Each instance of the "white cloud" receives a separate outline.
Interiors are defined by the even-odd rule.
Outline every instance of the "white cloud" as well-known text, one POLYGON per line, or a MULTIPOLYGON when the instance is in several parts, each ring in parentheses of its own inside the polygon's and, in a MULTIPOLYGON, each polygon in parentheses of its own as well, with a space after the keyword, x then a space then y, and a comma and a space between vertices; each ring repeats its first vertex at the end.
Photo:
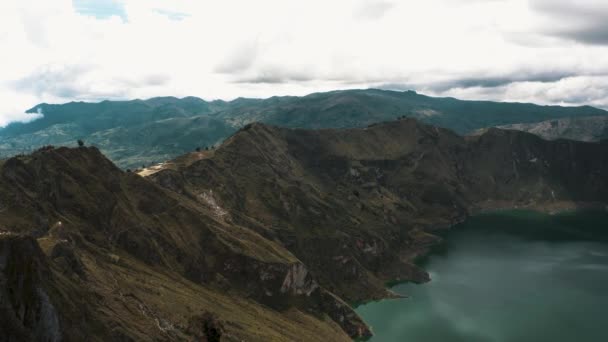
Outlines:
POLYGON ((541 32, 546 34, 589 44, 595 44, 604 45, 608 44, 608 3, 604 0, 530 0, 532 9, 539 13, 540 17, 539 24, 541 32))
MULTIPOLYGON (((500 100, 514 102, 532 102, 540 104, 555 104, 568 106, 585 104, 608 109, 608 100, 606 89, 608 89, 608 76, 575 76, 561 79, 554 82, 523 81, 510 83, 491 88, 476 86, 465 88, 460 87, 449 89, 438 94, 443 96, 449 96, 459 98, 472 98, 482 100, 500 100)), ((429 91, 430 93, 437 94, 433 91, 429 91)))
POLYGON ((501 100, 522 100, 545 103, 590 103, 607 107, 608 87, 604 78, 608 73, 608 44, 601 45, 606 12, 605 1, 585 0, 577 3, 576 11, 564 0, 441 0, 397 1, 371 0, 295 1, 273 0, 250 1, 244 0, 209 1, 193 0, 111 0, 122 12, 100 16, 76 12, 71 0, 2 0, 0 6, 0 124, 23 118, 23 111, 39 102, 57 102, 111 98, 142 98, 159 95, 194 96, 229 99, 240 96, 296 95, 339 88, 358 88, 386 85, 409 85, 430 94, 501 100), (585 17, 593 32, 585 36, 585 17))
POLYGON ((360 18, 367 19, 380 19, 390 10, 395 7, 395 3, 383 1, 365 1, 361 6, 355 10, 355 16, 360 18))

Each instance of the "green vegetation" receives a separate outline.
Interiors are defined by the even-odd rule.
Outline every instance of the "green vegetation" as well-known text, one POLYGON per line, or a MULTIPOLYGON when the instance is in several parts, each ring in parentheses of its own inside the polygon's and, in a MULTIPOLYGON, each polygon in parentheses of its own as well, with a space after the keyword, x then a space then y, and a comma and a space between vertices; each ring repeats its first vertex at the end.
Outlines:
POLYGON ((410 117, 463 134, 487 127, 518 123, 530 123, 551 119, 590 116, 606 116, 608 112, 590 107, 573 107, 539 106, 531 104, 489 102, 485 101, 463 101, 451 98, 434 98, 418 94, 412 91, 401 92, 370 89, 338 91, 311 94, 303 97, 273 97, 266 99, 248 99, 240 98, 230 102, 220 101, 209 102, 191 96, 181 99, 166 97, 128 101, 105 101, 98 103, 73 102, 61 105, 39 104, 27 112, 44 114, 43 118, 24 124, 12 124, 0 130, 0 158, 32 151, 44 145, 71 146, 78 139, 85 139, 89 145, 96 146, 121 168, 134 168, 142 164, 160 163, 192 150, 199 146, 215 146, 247 123, 262 122, 291 128, 339 128, 362 127, 381 122, 410 117))
POLYGON ((12 124, 0 130, 0 158, 26 152, 30 152, 43 145, 74 146, 77 140, 86 140, 89 145, 98 147, 122 168, 134 168, 142 164, 156 163, 167 160, 191 150, 196 146, 213 144, 220 141, 233 132, 233 128, 219 120, 208 117, 207 114, 224 106, 222 101, 207 102, 196 98, 155 98, 145 101, 140 100, 93 103, 74 102, 62 105, 41 104, 27 111, 32 113, 43 112, 43 118, 24 124, 18 123, 12 124))

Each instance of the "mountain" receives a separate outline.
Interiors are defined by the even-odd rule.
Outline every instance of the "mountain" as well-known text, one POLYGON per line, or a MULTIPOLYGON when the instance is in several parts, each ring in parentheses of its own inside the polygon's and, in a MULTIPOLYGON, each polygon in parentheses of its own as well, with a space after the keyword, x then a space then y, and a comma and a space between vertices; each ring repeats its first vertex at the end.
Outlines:
POLYGON ((105 101, 98 103, 74 102, 62 105, 41 104, 29 109, 28 113, 43 113, 43 118, 26 123, 12 124, 0 130, 0 155, 9 156, 32 151, 44 145, 75 146, 77 139, 82 139, 88 144, 96 146, 122 168, 137 168, 171 159, 196 148, 216 145, 246 124, 258 121, 279 126, 297 128, 343 128, 364 127, 370 124, 393 120, 403 116, 416 118, 424 122, 453 130, 461 134, 469 133, 481 128, 516 123, 532 123, 550 119, 590 116, 605 116, 608 112, 587 106, 578 107, 539 106, 530 104, 489 102, 485 101, 463 101, 450 98, 433 98, 410 91, 403 92, 370 89, 366 90, 350 90, 316 93, 301 97, 288 96, 263 99, 251 99, 239 98, 230 102, 220 101, 206 101, 193 97, 181 98, 167 97, 128 101, 105 101))
POLYGON ((560 139, 567 139, 583 141, 598 141, 608 139, 608 117, 600 116, 595 117, 585 117, 569 118, 550 120, 537 123, 517 124, 498 126, 500 128, 524 131, 535 134, 545 139, 551 140, 560 139))
POLYGON ((480 128, 511 123, 537 122, 552 118, 572 117, 598 115, 605 116, 608 112, 588 106, 578 107, 540 106, 531 104, 482 101, 465 101, 452 98, 440 98, 425 96, 412 91, 401 92, 375 89, 352 90, 317 93, 302 97, 275 97, 253 104, 232 107, 213 115, 222 118, 237 127, 254 122, 261 122, 284 127, 299 128, 341 128, 364 127, 370 124, 393 120, 403 116, 415 118, 423 122, 450 129, 460 134, 465 134, 480 128))
POLYGON ((150 176, 161 186, 192 198, 213 191, 217 203, 226 211, 246 222, 262 223, 265 229, 259 233, 282 242, 319 277, 320 283, 348 301, 355 302, 386 297, 385 282, 395 279, 425 281, 428 276, 411 261, 436 239, 428 234, 428 229, 453 225, 474 211, 506 207, 529 207, 546 210, 572 206, 572 202, 605 202, 608 198, 608 144, 592 144, 569 141, 549 142, 526 133, 493 129, 481 136, 464 138, 448 130, 422 124, 412 118, 359 129, 337 130, 307 130, 279 128, 257 123, 246 126, 215 151, 180 158, 150 176))
POLYGON ((168 97, 140 101, 105 101, 98 103, 74 102, 62 105, 40 104, 29 110, 28 113, 43 113, 43 117, 28 123, 14 123, 0 130, 0 155, 12 155, 33 150, 45 145, 66 146, 75 146, 76 139, 81 139, 99 148, 123 167, 139 167, 143 164, 167 160, 199 146, 212 145, 221 141, 228 135, 234 132, 233 128, 221 121, 210 118, 206 115, 225 106, 225 102, 221 101, 208 102, 192 97, 180 99, 168 97))
POLYGON ((338 324, 337 316, 341 317, 340 324, 352 334, 364 334, 366 327, 348 305, 316 283, 302 263, 281 245, 260 235, 252 228, 221 218, 215 207, 170 192, 135 174, 120 171, 94 147, 69 149, 63 148, 46 148, 29 155, 8 159, 0 165, 0 335, 11 341, 148 341, 183 341, 195 339, 205 341, 230 341, 351 340, 338 324))
POLYGON ((349 303, 395 296, 385 288, 386 281, 428 281, 428 275, 413 262, 440 240, 435 233, 480 210, 517 207, 551 210, 608 203, 608 142, 590 143, 563 140, 547 142, 529 133, 491 129, 479 136, 462 137, 449 130, 423 124, 412 118, 362 128, 310 130, 280 128, 258 123, 246 125, 216 149, 186 154, 142 176, 119 169, 94 147, 50 148, 0 161, 0 334, 14 340, 78 341, 83 340, 150 340, 173 341, 197 339, 211 341, 338 341, 370 335, 371 331, 352 309, 349 303))

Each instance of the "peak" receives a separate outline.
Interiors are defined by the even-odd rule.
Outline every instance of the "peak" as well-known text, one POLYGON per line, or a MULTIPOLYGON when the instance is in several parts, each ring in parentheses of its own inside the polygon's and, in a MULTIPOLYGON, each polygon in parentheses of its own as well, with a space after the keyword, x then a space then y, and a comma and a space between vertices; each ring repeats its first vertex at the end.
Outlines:
POLYGON ((246 131, 252 129, 262 129, 272 127, 270 125, 259 122, 252 122, 242 127, 239 131, 246 131))
POLYGON ((159 97, 154 97, 144 100, 144 102, 149 103, 168 103, 185 101, 186 102, 206 102, 206 101, 198 97, 192 96, 188 96, 181 98, 173 96, 161 96, 159 97))
POLYGON ((45 103, 40 103, 29 109, 24 112, 28 114, 33 114, 38 113, 38 111, 43 109, 44 108, 49 106, 51 104, 45 103))
POLYGON ((268 133, 271 132, 275 134, 281 131, 292 130, 288 128, 274 126, 266 124, 259 122, 253 122, 246 125, 241 128, 231 136, 225 140, 222 146, 227 144, 235 139, 242 139, 247 136, 251 136, 251 133, 258 134, 264 132, 268 133))
POLYGON ((47 146, 37 150, 30 154, 17 156, 7 159, 0 167, 2 175, 12 180, 31 181, 35 180, 30 177, 39 178, 44 174, 64 173, 73 175, 76 174, 97 173, 103 175, 109 176, 120 172, 120 170, 95 147, 75 147, 77 148, 47 146))
POLYGON ((84 155, 96 158, 102 158, 106 159, 106 157, 101 153, 97 147, 93 146, 70 147, 60 146, 62 147, 45 146, 33 152, 29 157, 54 157, 58 156, 67 157, 71 157, 79 155, 84 155))

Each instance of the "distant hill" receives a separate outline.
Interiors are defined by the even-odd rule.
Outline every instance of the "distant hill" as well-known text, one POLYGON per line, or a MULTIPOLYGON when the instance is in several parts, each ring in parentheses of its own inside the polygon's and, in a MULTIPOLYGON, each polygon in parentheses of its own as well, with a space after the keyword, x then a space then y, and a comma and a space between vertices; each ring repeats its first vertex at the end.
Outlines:
POLYGON ((27 123, 12 124, 0 130, 0 156, 4 157, 33 150, 44 145, 61 145, 74 146, 77 139, 83 139, 87 144, 96 146, 122 168, 131 168, 167 160, 196 148, 219 144, 224 139, 246 124, 258 121, 279 126, 298 128, 340 128, 363 127, 379 122, 388 121, 405 116, 464 134, 486 127, 522 123, 534 123, 552 119, 594 116, 607 116, 608 112, 588 106, 580 107, 541 106, 530 104, 481 101, 464 101, 451 98, 436 98, 422 95, 412 91, 403 92, 370 89, 366 90, 348 90, 316 93, 301 97, 288 96, 263 99, 251 99, 241 98, 231 101, 207 101, 194 97, 181 98, 161 97, 144 100, 122 101, 105 101, 98 103, 73 102, 61 105, 39 104, 27 112, 44 114, 43 118, 27 123))
POLYGON ((608 139, 608 117, 604 116, 593 117, 569 118, 550 120, 537 123, 516 124, 499 126, 499 128, 524 131, 535 134, 547 140, 563 139, 567 139, 583 141, 598 141, 608 139))
POLYGON ((298 128, 341 128, 362 127, 375 123, 393 120, 402 116, 415 118, 423 122, 450 129, 460 134, 469 133, 480 128, 516 123, 530 123, 556 118, 608 115, 606 111, 589 106, 577 107, 545 106, 521 103, 508 103, 484 101, 467 101, 450 98, 441 98, 425 96, 412 91, 401 92, 373 89, 324 92, 311 94, 303 97, 276 97, 254 103, 248 103, 241 105, 230 105, 228 109, 212 115, 225 120, 236 126, 254 122, 261 122, 280 126, 298 128))
POLYGON ((61 105, 40 104, 30 109, 28 113, 44 113, 43 118, 27 123, 12 124, 0 130, 0 156, 11 155, 30 151, 45 145, 74 146, 77 139, 82 139, 88 144, 98 147, 121 167, 136 167, 169 159, 192 149, 218 143, 236 130, 223 121, 208 117, 209 113, 220 110, 226 106, 226 102, 220 101, 207 102, 199 98, 189 97, 181 99, 170 97, 163 97, 146 100, 120 101, 106 101, 98 103, 73 102, 61 105))

